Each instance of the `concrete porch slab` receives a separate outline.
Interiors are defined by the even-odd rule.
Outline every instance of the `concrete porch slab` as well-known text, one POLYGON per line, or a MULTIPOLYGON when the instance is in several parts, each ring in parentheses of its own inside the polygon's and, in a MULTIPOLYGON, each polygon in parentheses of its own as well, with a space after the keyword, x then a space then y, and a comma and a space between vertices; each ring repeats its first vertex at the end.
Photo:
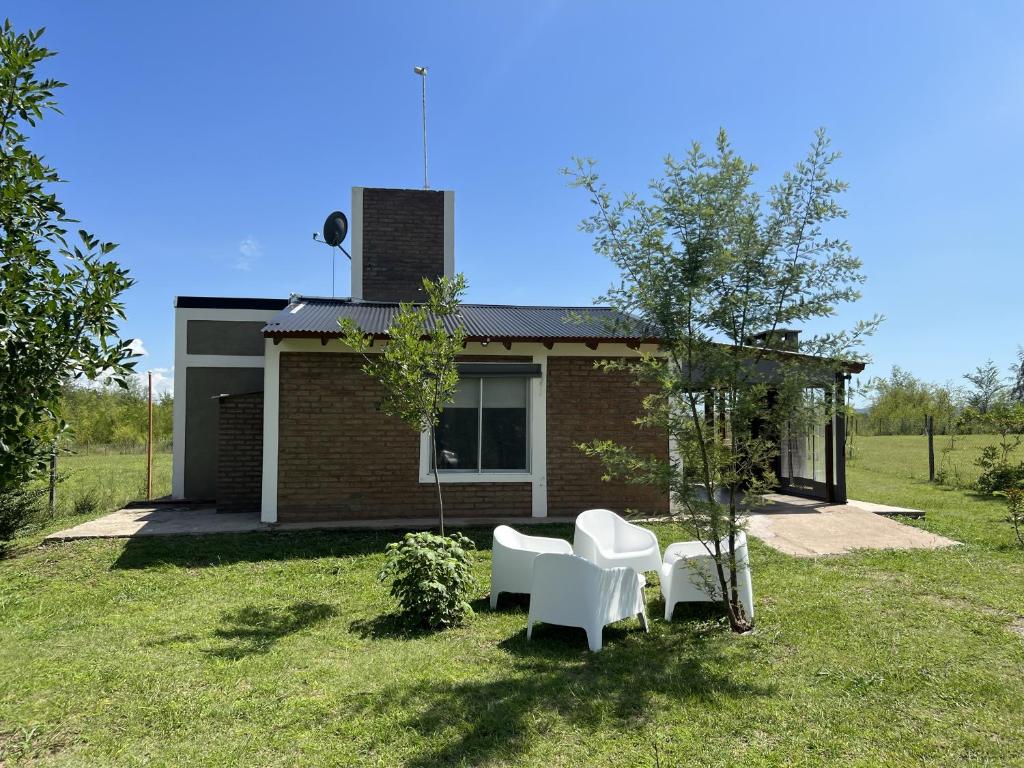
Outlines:
POLYGON ((830 505, 823 502, 782 495, 767 496, 769 503, 750 516, 748 529, 750 533, 777 550, 787 554, 806 557, 843 554, 862 549, 896 550, 933 549, 957 545, 956 541, 899 522, 885 515, 916 513, 923 516, 922 512, 856 501, 843 505, 830 505))
POLYGON ((44 543, 91 539, 124 538, 169 535, 198 535, 214 533, 233 533, 263 530, 267 527, 261 523, 257 514, 219 514, 214 507, 198 507, 161 505, 130 507, 49 535, 44 539, 44 543))

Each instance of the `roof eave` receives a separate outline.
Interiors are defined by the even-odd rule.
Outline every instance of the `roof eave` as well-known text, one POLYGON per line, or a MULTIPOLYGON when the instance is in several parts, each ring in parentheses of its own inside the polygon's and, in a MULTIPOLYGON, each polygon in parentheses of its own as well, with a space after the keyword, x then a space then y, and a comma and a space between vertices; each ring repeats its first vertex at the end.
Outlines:
MULTIPOLYGON (((660 339, 652 337, 633 337, 549 336, 497 335, 465 335, 465 342, 478 343, 502 342, 525 343, 578 343, 589 344, 598 343, 602 344, 617 343, 633 345, 653 345, 660 344, 660 339)), ((292 338, 340 339, 344 335, 340 332, 310 331, 285 331, 263 330, 264 337, 276 340, 292 338)), ((376 340, 387 340, 389 335, 385 333, 365 334, 376 340)))

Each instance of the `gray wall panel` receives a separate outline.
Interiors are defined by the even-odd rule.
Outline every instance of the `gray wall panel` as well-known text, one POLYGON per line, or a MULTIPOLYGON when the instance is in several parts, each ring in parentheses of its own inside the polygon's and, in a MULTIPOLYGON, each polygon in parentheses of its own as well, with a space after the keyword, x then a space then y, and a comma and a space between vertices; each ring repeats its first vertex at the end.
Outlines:
POLYGON ((267 323, 260 321, 187 320, 187 354, 259 356, 264 355, 264 339, 260 331, 267 323))
POLYGON ((188 499, 215 499, 217 480, 217 449, 219 406, 216 396, 222 394, 239 394, 263 391, 264 372, 262 368, 207 368, 189 367, 186 372, 186 393, 184 493, 188 499))

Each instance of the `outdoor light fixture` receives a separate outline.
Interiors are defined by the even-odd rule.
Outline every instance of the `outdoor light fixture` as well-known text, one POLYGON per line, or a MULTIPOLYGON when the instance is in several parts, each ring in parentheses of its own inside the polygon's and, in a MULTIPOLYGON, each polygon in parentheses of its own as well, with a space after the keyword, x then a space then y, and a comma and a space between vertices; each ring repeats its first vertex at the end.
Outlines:
POLYGON ((414 73, 421 77, 421 94, 422 116, 423 150, 423 155, 424 189, 429 189, 428 181, 427 152, 426 100, 426 83, 428 68, 424 66, 414 66, 414 73))

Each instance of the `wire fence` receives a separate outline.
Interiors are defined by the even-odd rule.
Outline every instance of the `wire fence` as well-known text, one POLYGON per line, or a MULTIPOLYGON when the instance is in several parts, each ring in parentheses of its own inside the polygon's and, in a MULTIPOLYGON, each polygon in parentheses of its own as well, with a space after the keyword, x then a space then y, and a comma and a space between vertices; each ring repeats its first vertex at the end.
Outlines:
MULTIPOLYGON (((903 416, 895 418, 876 417, 869 414, 856 413, 848 418, 847 431, 852 435, 876 436, 889 435, 927 435, 927 420, 929 416, 925 414, 903 416)), ((932 434, 937 435, 947 435, 972 433, 970 429, 966 429, 954 418, 938 416, 932 416, 932 434)))

